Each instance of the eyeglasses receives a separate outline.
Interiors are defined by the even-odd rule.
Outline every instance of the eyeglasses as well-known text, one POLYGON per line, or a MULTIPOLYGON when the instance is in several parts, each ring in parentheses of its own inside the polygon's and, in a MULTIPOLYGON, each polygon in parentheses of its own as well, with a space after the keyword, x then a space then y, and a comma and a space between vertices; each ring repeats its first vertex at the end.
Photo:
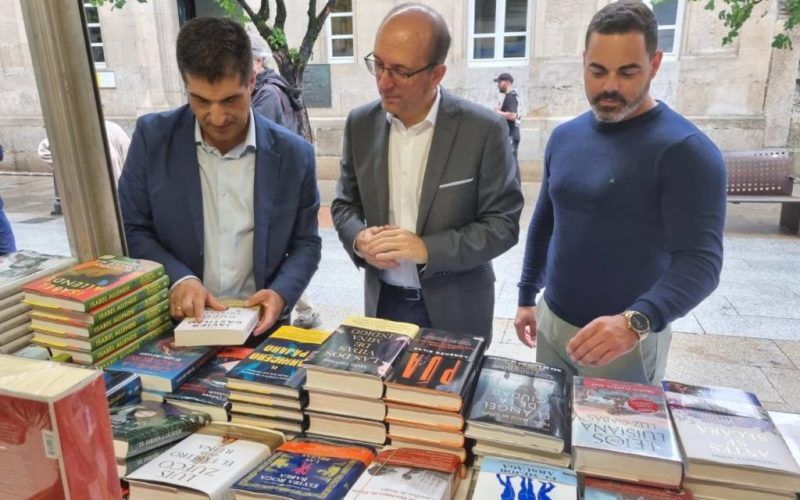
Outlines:
POLYGON ((406 83, 414 76, 422 72, 432 68, 438 65, 437 63, 431 63, 424 67, 414 71, 407 71, 400 69, 387 67, 381 62, 375 59, 372 52, 363 58, 367 68, 370 73, 379 78, 385 71, 388 75, 395 83, 403 84, 406 83))

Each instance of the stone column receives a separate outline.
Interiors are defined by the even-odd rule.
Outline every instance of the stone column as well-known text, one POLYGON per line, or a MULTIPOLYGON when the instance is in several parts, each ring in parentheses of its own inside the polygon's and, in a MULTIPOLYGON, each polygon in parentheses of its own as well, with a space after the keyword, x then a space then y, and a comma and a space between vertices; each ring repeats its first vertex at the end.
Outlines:
POLYGON ((122 255, 125 250, 124 235, 116 197, 95 77, 83 20, 83 6, 81 1, 20 0, 39 95, 55 168, 58 187, 61 194, 67 232, 73 255, 81 261, 92 259, 104 254, 122 255))

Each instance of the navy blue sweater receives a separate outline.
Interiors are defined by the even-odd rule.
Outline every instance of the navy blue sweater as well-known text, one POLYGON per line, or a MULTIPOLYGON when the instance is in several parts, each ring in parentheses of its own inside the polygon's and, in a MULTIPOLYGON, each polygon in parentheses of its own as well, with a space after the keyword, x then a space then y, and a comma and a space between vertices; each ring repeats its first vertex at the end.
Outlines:
POLYGON ((542 187, 529 230, 519 290, 519 306, 533 306, 535 296, 544 285, 547 304, 558 317, 581 328, 598 316, 618 314, 629 308, 648 315, 653 331, 659 331, 674 319, 685 315, 716 288, 722 264, 722 236, 725 216, 726 172, 719 150, 700 130, 660 101, 656 107, 637 117, 617 123, 598 122, 591 111, 555 128, 546 149, 542 187))

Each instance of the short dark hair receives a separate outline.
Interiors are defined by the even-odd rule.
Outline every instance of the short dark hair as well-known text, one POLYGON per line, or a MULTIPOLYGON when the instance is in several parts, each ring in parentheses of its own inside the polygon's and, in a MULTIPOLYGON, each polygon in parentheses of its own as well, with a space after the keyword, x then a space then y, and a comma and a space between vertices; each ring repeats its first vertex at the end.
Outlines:
POLYGON ((176 57, 181 76, 185 80, 187 74, 203 78, 212 83, 226 77, 238 75, 243 84, 248 81, 253 71, 253 64, 250 40, 244 28, 234 20, 218 17, 198 17, 189 21, 182 26, 178 35, 176 45, 176 57))
POLYGON ((605 6, 594 15, 587 29, 585 40, 585 47, 588 47, 590 37, 592 33, 609 34, 622 34, 634 31, 642 33, 645 39, 646 50, 651 57, 655 54, 658 46, 658 23, 652 10, 641 1, 633 0, 621 0, 605 6))
POLYGON ((415 3, 403 3, 392 8, 387 14, 381 23, 381 27, 391 18, 396 15, 410 11, 419 11, 428 17, 433 29, 433 37, 431 49, 429 56, 430 63, 443 64, 445 61, 451 45, 451 36, 447 25, 441 14, 432 8, 426 5, 415 3))

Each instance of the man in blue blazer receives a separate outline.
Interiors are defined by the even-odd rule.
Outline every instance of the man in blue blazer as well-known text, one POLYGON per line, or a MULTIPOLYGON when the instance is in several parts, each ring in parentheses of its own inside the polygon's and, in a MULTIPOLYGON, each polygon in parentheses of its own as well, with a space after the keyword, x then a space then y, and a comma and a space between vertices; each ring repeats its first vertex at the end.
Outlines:
POLYGON ((177 59, 189 99, 189 104, 167 112, 145 115, 138 120, 119 185, 119 197, 130 256, 162 262, 171 281, 170 312, 175 319, 189 317, 202 318, 203 308, 223 309, 220 298, 246 299, 246 305, 262 305, 262 314, 254 335, 263 333, 288 316, 288 312, 308 284, 320 261, 321 249, 317 220, 319 204, 313 148, 298 136, 252 112, 250 97, 254 79, 249 38, 241 25, 223 18, 197 18, 183 25, 177 40, 177 59))

